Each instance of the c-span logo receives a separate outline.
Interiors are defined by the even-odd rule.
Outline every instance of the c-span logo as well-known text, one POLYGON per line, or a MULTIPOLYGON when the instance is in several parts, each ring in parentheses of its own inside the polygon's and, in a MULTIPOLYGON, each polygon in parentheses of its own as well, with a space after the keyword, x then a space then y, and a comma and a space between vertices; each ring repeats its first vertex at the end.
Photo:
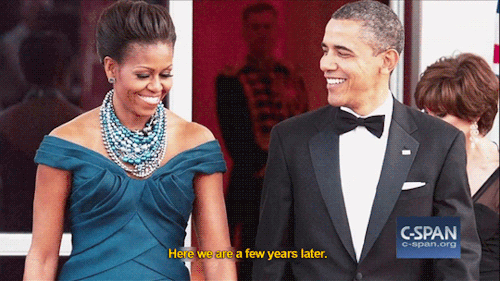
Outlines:
POLYGON ((460 217, 397 217, 397 258, 427 259, 460 258, 460 217))

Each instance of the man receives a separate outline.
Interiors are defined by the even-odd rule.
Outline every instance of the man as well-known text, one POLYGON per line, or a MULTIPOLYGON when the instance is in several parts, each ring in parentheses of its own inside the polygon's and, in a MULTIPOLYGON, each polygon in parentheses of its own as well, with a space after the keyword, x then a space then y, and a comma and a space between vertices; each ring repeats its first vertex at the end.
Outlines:
MULTIPOLYGON (((258 221, 260 196, 267 157, 271 128, 280 121, 303 112, 307 111, 307 97, 302 79, 289 64, 275 58, 274 54, 277 38, 276 29, 278 13, 272 5, 265 3, 259 3, 247 6, 243 12, 243 36, 247 44, 249 53, 244 63, 227 67, 217 78, 216 84, 217 92, 217 110, 224 142, 234 162, 226 202, 233 246, 241 250, 254 247, 255 238, 258 221)), ((240 262, 239 273, 239 280, 250 280, 251 268, 251 260, 247 259, 240 262)))
POLYGON ((312 112, 284 121, 273 128, 262 197, 260 221, 256 241, 256 250, 297 250, 297 258, 286 259, 280 258, 254 260, 253 280, 277 280, 283 278, 285 268, 290 268, 294 278, 302 280, 477 280, 480 249, 466 174, 465 140, 462 133, 441 121, 404 106, 392 97, 388 88, 390 75, 397 63, 403 48, 404 36, 402 26, 397 17, 387 6, 375 1, 363 1, 346 4, 334 13, 326 27, 322 46, 324 54, 320 62, 327 84, 329 105, 312 112), (461 217, 461 259, 397 259, 396 254, 396 223, 397 217, 419 217, 442 216, 461 217), (311 259, 301 258, 302 249, 308 251, 312 249, 325 252, 311 259), (368 118, 363 126, 350 125, 360 121, 356 117, 368 118))

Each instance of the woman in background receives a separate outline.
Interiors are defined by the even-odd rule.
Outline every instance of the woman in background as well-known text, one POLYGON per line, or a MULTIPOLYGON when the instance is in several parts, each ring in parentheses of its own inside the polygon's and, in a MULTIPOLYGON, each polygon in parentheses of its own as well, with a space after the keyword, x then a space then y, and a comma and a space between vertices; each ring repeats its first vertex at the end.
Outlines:
MULTIPOLYGON (((169 258, 170 253, 183 246, 188 218, 192 214, 202 250, 215 252, 230 249, 230 244, 222 188, 222 175, 225 165, 219 145, 209 130, 197 124, 185 121, 164 107, 161 102, 172 88, 173 50, 176 36, 171 18, 164 7, 143 2, 119 1, 105 10, 99 20, 96 34, 97 50, 109 81, 113 86, 100 107, 90 111, 57 128, 44 138, 35 158, 38 166, 34 204, 33 241, 26 261, 25 280, 55 280, 65 207, 68 200, 73 248, 69 260, 63 267, 59 279, 64 280, 189 280, 189 272, 180 258, 169 258)), ((234 261, 226 259, 203 259, 206 279, 227 280, 236 279, 234 261)))
POLYGON ((499 86, 499 81, 485 60, 475 54, 465 53, 452 58, 443 58, 431 65, 426 69, 416 87, 415 98, 417 106, 431 115, 438 117, 460 129, 466 135, 467 171, 475 212, 478 232, 482 245, 482 257, 480 265, 480 280, 499 280, 499 250, 500 246, 499 221, 499 146, 484 136, 492 129, 495 116, 498 112, 499 86))

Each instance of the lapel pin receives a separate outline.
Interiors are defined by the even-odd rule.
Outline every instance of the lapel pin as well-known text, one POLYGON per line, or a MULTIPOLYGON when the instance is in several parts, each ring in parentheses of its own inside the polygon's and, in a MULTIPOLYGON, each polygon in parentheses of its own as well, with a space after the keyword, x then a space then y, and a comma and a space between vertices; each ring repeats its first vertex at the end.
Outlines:
POLYGON ((402 155, 411 155, 411 150, 403 149, 402 151, 402 155))

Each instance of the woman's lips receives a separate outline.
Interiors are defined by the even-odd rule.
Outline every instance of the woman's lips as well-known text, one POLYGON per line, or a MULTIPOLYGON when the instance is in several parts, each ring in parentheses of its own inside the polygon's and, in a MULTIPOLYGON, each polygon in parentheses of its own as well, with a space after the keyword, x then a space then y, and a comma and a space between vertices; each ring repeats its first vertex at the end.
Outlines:
POLYGON ((153 105, 157 105, 160 101, 160 97, 151 97, 139 95, 138 94, 139 98, 140 98, 147 103, 153 105))

